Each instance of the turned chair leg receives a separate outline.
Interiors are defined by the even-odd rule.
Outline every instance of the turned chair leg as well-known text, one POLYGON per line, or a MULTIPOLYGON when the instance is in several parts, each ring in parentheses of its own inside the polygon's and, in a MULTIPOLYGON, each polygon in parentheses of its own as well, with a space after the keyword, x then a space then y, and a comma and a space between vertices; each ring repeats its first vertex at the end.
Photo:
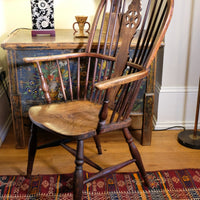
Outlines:
POLYGON ((76 200, 80 200, 82 196, 83 184, 83 170, 82 166, 84 162, 84 154, 83 149, 84 145, 83 140, 81 140, 77 142, 77 148, 75 164, 76 164, 74 175, 73 186, 73 195, 74 193, 73 199, 76 200))
POLYGON ((149 186, 149 181, 144 167, 143 164, 140 154, 138 150, 133 141, 133 138, 128 128, 124 128, 123 130, 124 136, 129 146, 130 151, 133 158, 136 159, 136 164, 144 180, 146 185, 149 186))
POLYGON ((101 143, 100 144, 100 139, 98 135, 96 135, 93 137, 95 142, 98 153, 98 154, 102 154, 101 143))
POLYGON ((29 141, 28 152, 28 158, 27 173, 27 177, 30 178, 32 172, 34 160, 36 152, 37 144, 37 128, 32 122, 31 129, 31 133, 29 141))

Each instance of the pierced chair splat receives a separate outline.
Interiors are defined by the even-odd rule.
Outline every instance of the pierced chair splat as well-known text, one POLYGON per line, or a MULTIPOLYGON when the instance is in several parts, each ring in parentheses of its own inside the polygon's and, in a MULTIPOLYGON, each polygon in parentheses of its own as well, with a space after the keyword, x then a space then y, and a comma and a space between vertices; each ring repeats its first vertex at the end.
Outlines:
POLYGON ((75 161, 74 184, 74 199, 81 199, 82 194, 83 184, 113 172, 135 162, 146 184, 149 185, 148 178, 143 165, 141 157, 139 152, 134 144, 133 139, 128 127, 131 125, 130 113, 136 98, 142 81, 149 74, 149 67, 154 58, 163 39, 171 18, 173 7, 173 0, 166 0, 148 1, 144 17, 141 16, 141 4, 139 0, 131 0, 127 6, 125 0, 101 0, 96 12, 85 52, 73 53, 39 57, 27 57, 23 60, 28 63, 35 63, 41 80, 41 85, 47 104, 32 106, 29 110, 29 116, 32 122, 31 134, 29 146, 29 155, 28 160, 27 175, 30 176, 32 171, 37 145, 37 137, 39 137, 38 127, 56 135, 63 140, 56 142, 76 157, 75 161), (97 147, 98 153, 102 153, 99 137, 102 134, 117 130, 122 130, 125 139, 128 145, 132 159, 106 169, 103 169, 88 158, 84 156, 83 152, 85 139, 93 137, 97 147), (53 69, 58 75, 59 85, 57 94, 63 98, 64 102, 53 102, 51 91, 48 85, 51 84, 47 79, 43 71, 44 65, 51 65, 53 69), (83 180, 83 163, 85 162, 100 171, 100 172, 86 180, 83 180), (137 32, 139 33, 134 54, 130 55, 129 49, 133 38, 137 32), (77 149, 75 150, 68 146, 65 141, 77 141, 77 149), (98 42, 94 42, 94 38, 98 38, 98 42))

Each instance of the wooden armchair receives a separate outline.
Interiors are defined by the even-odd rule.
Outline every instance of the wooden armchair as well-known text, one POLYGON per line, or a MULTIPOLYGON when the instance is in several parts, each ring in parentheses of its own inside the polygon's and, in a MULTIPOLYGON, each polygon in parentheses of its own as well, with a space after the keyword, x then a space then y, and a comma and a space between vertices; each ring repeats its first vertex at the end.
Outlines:
POLYGON ((37 67, 41 80, 41 84, 47 103, 46 105, 42 105, 34 106, 29 109, 29 116, 32 122, 31 134, 29 146, 29 155, 28 160, 27 175, 30 176, 37 147, 37 127, 44 129, 63 139, 58 141, 58 143, 76 157, 75 163, 76 165, 74 175, 74 199, 81 199, 83 184, 117 170, 135 161, 147 186, 148 184, 148 179, 139 153, 134 143, 128 128, 131 124, 131 119, 129 115, 131 111, 142 81, 148 74, 150 64, 154 58, 163 39, 171 18, 173 7, 173 0, 157 0, 152 2, 149 0, 144 17, 140 14, 141 8, 141 4, 139 0, 131 0, 129 6, 125 5, 126 0, 101 0, 95 16, 89 37, 87 47, 85 52, 73 53, 40 57, 33 57, 23 58, 26 63, 34 63, 37 67), (129 147, 132 159, 106 169, 103 169, 83 155, 84 140, 88 138, 93 137, 96 143, 99 155, 102 153, 99 138, 100 135, 115 130, 122 130, 129 147), (65 102, 61 103, 52 103, 51 96, 48 85, 49 81, 45 77, 43 71, 43 67, 50 64, 57 71, 60 83, 59 89, 65 102), (87 180, 83 180, 83 173, 82 166, 84 162, 101 171, 87 180), (133 38, 137 31, 139 26, 137 45, 133 55, 129 55, 129 47, 133 38), (75 150, 66 145, 67 141, 77 140, 77 149, 75 150), (63 79, 62 71, 68 77, 67 81, 63 79), (98 42, 94 44, 94 38, 98 38, 98 42))

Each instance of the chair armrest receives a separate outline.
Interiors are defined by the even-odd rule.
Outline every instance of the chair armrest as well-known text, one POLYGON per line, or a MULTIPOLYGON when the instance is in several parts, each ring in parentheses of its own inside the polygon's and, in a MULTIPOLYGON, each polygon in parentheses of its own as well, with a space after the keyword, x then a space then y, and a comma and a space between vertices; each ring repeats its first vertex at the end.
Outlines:
POLYGON ((100 90, 104 90, 110 88, 121 85, 126 84, 133 81, 139 80, 147 76, 149 71, 144 69, 143 71, 142 69, 142 71, 127 75, 124 75, 119 77, 108 79, 110 80, 101 81, 95 84, 95 88, 96 87, 100 90))
POLYGON ((39 62, 52 61, 57 60, 61 60, 73 58, 84 57, 92 57, 96 58, 103 59, 111 61, 115 61, 116 58, 111 56, 104 55, 95 53, 87 53, 81 52, 83 53, 71 53, 65 54, 53 55, 47 56, 31 57, 25 57, 23 58, 24 62, 28 63, 39 62))

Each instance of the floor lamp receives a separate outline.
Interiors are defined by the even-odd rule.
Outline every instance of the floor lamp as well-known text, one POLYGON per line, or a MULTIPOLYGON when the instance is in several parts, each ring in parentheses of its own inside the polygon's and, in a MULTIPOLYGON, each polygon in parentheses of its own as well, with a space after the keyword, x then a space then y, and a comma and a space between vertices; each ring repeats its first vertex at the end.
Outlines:
POLYGON ((200 131, 197 131, 198 121, 199 112, 200 98, 200 78, 199 80, 198 94, 197 101, 196 112, 195 121, 194 130, 185 130, 179 133, 178 135, 178 139, 179 143, 187 147, 195 149, 200 149, 200 131))

